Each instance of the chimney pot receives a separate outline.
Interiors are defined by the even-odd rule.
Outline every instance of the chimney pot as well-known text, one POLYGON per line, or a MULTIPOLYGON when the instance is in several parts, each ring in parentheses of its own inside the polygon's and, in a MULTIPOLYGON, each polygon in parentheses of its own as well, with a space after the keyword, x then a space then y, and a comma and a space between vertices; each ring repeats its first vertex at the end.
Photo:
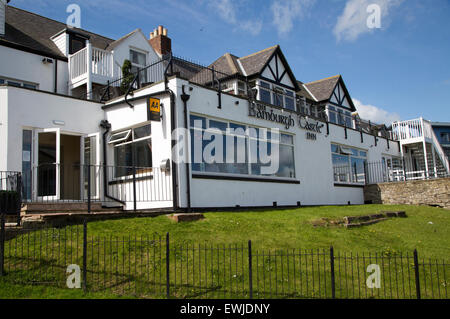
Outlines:
POLYGON ((167 29, 165 28, 163 28, 163 35, 166 36, 167 36, 167 29))
POLYGON ((162 35, 163 33, 163 26, 161 25, 158 26, 158 31, 157 35, 162 35))

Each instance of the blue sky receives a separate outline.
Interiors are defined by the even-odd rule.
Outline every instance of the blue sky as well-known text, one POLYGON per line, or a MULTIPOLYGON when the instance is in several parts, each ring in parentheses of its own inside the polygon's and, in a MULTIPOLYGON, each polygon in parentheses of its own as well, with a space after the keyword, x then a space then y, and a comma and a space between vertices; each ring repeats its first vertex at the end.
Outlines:
POLYGON ((362 116, 384 122, 422 117, 434 121, 450 121, 450 0, 189 0, 160 0, 156 1, 140 0, 129 1, 119 0, 12 0, 9 4, 64 22, 70 14, 65 11, 69 4, 76 3, 81 7, 81 28, 116 39, 139 27, 147 35, 160 24, 166 27, 172 40, 174 54, 188 58, 203 64, 209 64, 227 51, 241 57, 276 44, 280 45, 297 79, 306 82, 341 74, 362 116), (367 27, 367 20, 373 11, 367 12, 367 7, 374 3, 380 8, 381 28, 371 29, 367 27))

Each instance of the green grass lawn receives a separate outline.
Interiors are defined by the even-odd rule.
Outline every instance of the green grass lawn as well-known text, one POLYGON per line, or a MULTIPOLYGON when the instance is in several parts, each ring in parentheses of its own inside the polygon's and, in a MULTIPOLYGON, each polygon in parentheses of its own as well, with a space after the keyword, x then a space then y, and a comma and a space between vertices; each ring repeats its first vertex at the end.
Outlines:
POLYGON ((317 207, 291 209, 204 213, 206 219, 187 223, 176 223, 165 216, 92 222, 88 224, 87 266, 88 272, 88 293, 64 288, 67 264, 82 264, 82 234, 80 226, 71 226, 60 229, 48 229, 22 235, 8 242, 5 248, 7 277, 0 281, 0 298, 89 298, 134 297, 164 298, 166 289, 165 233, 170 233, 170 282, 171 296, 178 298, 247 298, 249 293, 247 242, 252 240, 254 297, 305 298, 329 297, 331 292, 329 248, 333 245, 336 258, 336 296, 343 298, 414 298, 414 265, 411 258, 413 250, 417 249, 423 264, 421 276, 423 295, 429 298, 445 297, 448 290, 450 269, 443 261, 450 261, 450 211, 426 206, 378 205, 359 206, 317 207), (379 213, 384 210, 407 212, 408 218, 393 218, 373 225, 350 229, 339 226, 313 226, 320 218, 339 219, 344 217, 379 213), (366 266, 373 263, 380 264, 383 270, 383 290, 368 292, 365 284, 366 266))
POLYGON ((157 233, 163 236, 169 231, 171 241, 180 243, 184 242, 226 244, 245 244, 251 239, 255 248, 328 248, 332 246, 337 250, 352 252, 382 252, 386 250, 397 252, 411 252, 416 248, 422 257, 446 259, 450 257, 450 210, 421 206, 391 205, 364 205, 366 206, 317 207, 281 210, 265 210, 242 212, 205 213, 205 220, 187 223, 176 223, 164 216, 153 218, 129 219, 97 222, 89 224, 89 234, 99 236, 111 236, 149 235, 157 233), (320 218, 335 218, 378 213, 383 210, 395 211, 400 210, 406 211, 408 218, 395 218, 372 225, 354 229, 346 229, 342 227, 314 227, 311 222, 320 218))

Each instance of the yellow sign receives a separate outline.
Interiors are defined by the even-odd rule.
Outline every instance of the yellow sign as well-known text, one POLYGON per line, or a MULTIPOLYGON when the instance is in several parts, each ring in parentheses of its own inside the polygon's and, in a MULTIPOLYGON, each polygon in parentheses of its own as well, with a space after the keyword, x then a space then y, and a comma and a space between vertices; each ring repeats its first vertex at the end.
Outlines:
POLYGON ((147 102, 148 107, 147 112, 147 116, 149 121, 160 121, 161 117, 160 113, 161 107, 160 100, 155 98, 149 98, 147 102))
POLYGON ((150 98, 149 101, 149 107, 151 112, 160 113, 160 100, 155 98, 150 98))

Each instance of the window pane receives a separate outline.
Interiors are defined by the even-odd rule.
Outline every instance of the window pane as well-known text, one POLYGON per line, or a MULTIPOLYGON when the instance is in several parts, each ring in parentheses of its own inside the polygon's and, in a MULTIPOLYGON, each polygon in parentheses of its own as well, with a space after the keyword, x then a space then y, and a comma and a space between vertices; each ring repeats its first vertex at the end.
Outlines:
POLYGON ((190 115, 190 126, 193 127, 206 129, 206 119, 202 117, 194 115, 190 115))
POLYGON ((281 135, 281 140, 280 142, 284 144, 288 144, 293 145, 293 137, 292 135, 282 134, 281 135))
POLYGON ((213 128, 218 129, 224 132, 226 132, 227 127, 227 123, 211 120, 209 122, 209 128, 213 128))
POLYGON ((293 178, 295 177, 294 150, 293 146, 280 145, 279 151, 280 159, 279 168, 278 172, 275 176, 293 178))
POLYGON ((8 85, 9 85, 17 87, 21 87, 21 83, 12 81, 8 81, 8 85))
POLYGON ((271 102, 271 100, 270 91, 264 90, 265 89, 260 89, 259 96, 260 94, 260 101, 270 104, 271 102))
POLYGON ((283 107, 283 95, 275 92, 273 94, 274 103, 272 103, 276 106, 283 107))
POLYGON ((246 132, 246 127, 243 125, 236 124, 232 123, 230 123, 230 130, 232 134, 244 136, 246 132))
POLYGON ((128 175, 132 174, 131 165, 132 167, 132 148, 131 144, 127 144, 125 145, 121 145, 114 148, 114 153, 116 169, 116 177, 119 177, 128 175))
POLYGON ((285 103, 286 103, 285 107, 288 109, 295 111, 295 106, 294 99, 289 97, 285 97, 285 103))
POLYGON ((264 88, 269 88, 270 90, 270 84, 266 82, 260 81, 260 86, 264 88))
POLYGON ((134 139, 137 139, 150 136, 151 134, 151 124, 150 124, 140 127, 134 129, 134 139))
POLYGON ((36 89, 37 88, 36 85, 31 84, 27 84, 25 83, 22 85, 26 88, 32 89, 36 89))
POLYGON ((136 142, 132 144, 134 149, 135 161, 135 165, 138 167, 152 167, 152 150, 151 139, 147 139, 142 141, 136 142))
POLYGON ((146 55, 142 53, 134 51, 135 50, 130 50, 130 59, 132 63, 138 64, 142 66, 146 65, 146 55))
POLYGON ((4 84, 5 83, 4 79, 0 79, 0 84, 4 84))
POLYGON ((334 123, 336 124, 337 122, 336 113, 332 112, 329 112, 329 122, 334 123))
POLYGON ((338 145, 332 144, 331 145, 331 151, 334 153, 339 153, 338 145))

